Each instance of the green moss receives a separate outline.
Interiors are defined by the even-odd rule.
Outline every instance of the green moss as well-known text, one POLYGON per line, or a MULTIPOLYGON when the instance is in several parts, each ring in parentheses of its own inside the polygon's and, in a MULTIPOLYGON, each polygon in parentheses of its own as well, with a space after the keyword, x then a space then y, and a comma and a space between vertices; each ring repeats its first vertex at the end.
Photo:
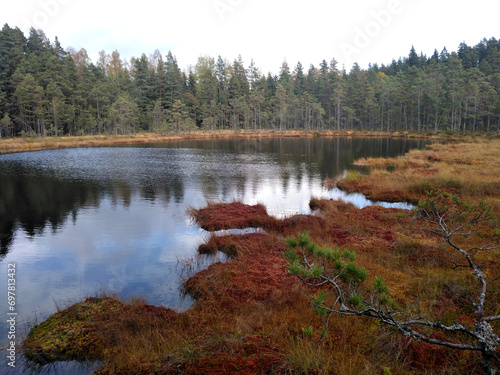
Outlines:
POLYGON ((346 173, 345 177, 343 179, 344 181, 349 182, 359 180, 362 176, 362 175, 359 171, 355 170, 348 170, 346 173))
POLYGON ((37 363, 44 364, 60 360, 91 359, 100 358, 104 349, 100 337, 94 324, 98 317, 103 317, 106 313, 123 307, 123 303, 117 300, 109 298, 89 298, 84 301, 76 304, 51 316, 44 322, 33 327, 23 344, 26 356, 31 360, 37 363))

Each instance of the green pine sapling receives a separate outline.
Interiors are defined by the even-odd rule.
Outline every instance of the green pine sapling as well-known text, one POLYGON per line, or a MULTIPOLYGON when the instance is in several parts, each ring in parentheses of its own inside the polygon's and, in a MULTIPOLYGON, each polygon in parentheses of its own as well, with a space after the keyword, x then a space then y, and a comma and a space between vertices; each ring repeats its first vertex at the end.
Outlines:
MULTIPOLYGON (((309 297, 314 310, 321 316, 324 326, 320 334, 321 340, 326 336, 330 319, 334 314, 369 317, 382 324, 394 327, 403 335, 421 341, 454 349, 476 351, 482 354, 484 373, 490 375, 495 374, 500 358, 495 352, 500 343, 500 340, 491 323, 500 320, 498 303, 493 311, 487 311, 488 287, 500 277, 493 277, 480 266, 475 256, 479 253, 500 248, 500 231, 496 228, 485 234, 478 226, 494 219, 491 208, 482 202, 476 205, 462 201, 458 196, 438 192, 431 193, 412 210, 413 215, 409 225, 403 225, 404 229, 426 232, 444 239, 447 246, 444 254, 447 261, 455 270, 467 270, 475 278, 477 285, 477 292, 470 296, 474 310, 473 319, 475 323, 469 327, 454 320, 453 324, 444 324, 441 318, 423 316, 419 308, 419 299, 402 307, 391 300, 389 289, 382 278, 375 277, 371 283, 367 283, 368 271, 355 263, 355 252, 322 247, 314 243, 307 233, 302 233, 296 238, 287 238, 288 250, 284 253, 289 262, 288 271, 306 284, 321 289, 316 295, 309 297), (445 333, 439 340, 429 333, 428 329, 445 333), (456 336, 450 337, 453 333, 461 333, 462 343, 456 336), (464 248, 463 243, 472 244, 464 248)), ((314 336, 313 328, 309 327, 303 330, 304 334, 310 338, 314 336)))

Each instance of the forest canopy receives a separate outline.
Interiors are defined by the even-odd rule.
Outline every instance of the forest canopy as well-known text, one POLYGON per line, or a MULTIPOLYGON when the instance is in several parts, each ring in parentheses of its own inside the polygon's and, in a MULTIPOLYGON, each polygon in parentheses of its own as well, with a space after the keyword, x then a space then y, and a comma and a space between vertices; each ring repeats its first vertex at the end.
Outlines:
POLYGON ((284 60, 277 75, 271 73, 263 74, 253 60, 247 65, 239 58, 230 63, 221 57, 200 56, 195 64, 183 71, 171 51, 164 56, 157 50, 148 57, 145 53, 126 62, 116 50, 110 54, 102 50, 96 63, 92 62, 85 49, 63 49, 57 38, 51 43, 43 31, 32 28, 26 38, 21 30, 5 24, 0 32, 0 137, 81 135, 88 134, 129 134, 140 132, 168 133, 195 130, 241 129, 246 130, 272 129, 277 130, 345 130, 446 132, 459 133, 482 131, 498 131, 500 127, 500 40, 484 38, 475 47, 460 43, 457 52, 435 51, 430 57, 411 49, 407 57, 394 60, 388 65, 371 65, 365 70, 355 63, 349 71, 338 66, 335 59, 321 61, 318 66, 303 67, 299 61, 292 69, 284 60))

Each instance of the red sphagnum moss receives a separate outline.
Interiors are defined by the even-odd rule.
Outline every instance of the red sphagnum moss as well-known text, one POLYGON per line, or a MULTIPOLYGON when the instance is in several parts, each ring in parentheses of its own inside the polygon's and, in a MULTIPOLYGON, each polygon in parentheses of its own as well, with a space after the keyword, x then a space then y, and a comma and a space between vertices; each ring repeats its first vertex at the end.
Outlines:
MULTIPOLYGON (((249 206, 238 202, 209 204, 204 208, 190 212, 202 227, 211 231, 236 228, 261 227, 265 232, 237 235, 213 236, 199 248, 200 253, 211 254, 220 251, 230 255, 231 261, 213 264, 184 282, 184 289, 197 300, 193 307, 182 313, 148 305, 143 301, 121 302, 115 299, 101 298, 88 299, 54 315, 45 322, 35 327, 24 344, 28 356, 40 362, 99 357, 105 365, 97 374, 207 374, 290 374, 294 373, 323 374, 335 373, 352 374, 396 373, 400 374, 437 373, 459 373, 480 374, 480 358, 474 354, 446 349, 407 340, 397 333, 359 318, 337 317, 331 320, 329 334, 322 343, 314 344, 302 337, 302 327, 318 326, 318 321, 309 304, 307 292, 295 277, 288 275, 284 258, 285 238, 307 230, 316 244, 355 250, 358 264, 386 280, 393 300, 402 304, 411 295, 420 294, 422 307, 427 313, 444 314, 446 320, 472 324, 464 307, 469 285, 458 282, 454 271, 447 268, 440 251, 443 245, 425 233, 410 233, 402 228, 397 218, 401 210, 373 206, 359 209, 350 204, 338 201, 312 199, 311 208, 318 211, 313 215, 298 215, 283 219, 271 218, 262 205, 249 206)), ((382 172, 380 180, 391 188, 378 190, 375 195, 389 199, 417 199, 430 179, 442 175, 442 160, 431 151, 426 151, 425 160, 397 162, 395 178, 402 167, 426 177, 415 185, 405 180, 405 186, 392 185, 390 172, 382 172)), ((378 180, 361 176, 346 183, 346 188, 370 193, 378 180)), ((483 260, 491 267, 498 271, 498 257, 493 254, 483 260)), ((492 285, 493 301, 500 299, 500 288, 492 285)), ((498 191, 489 185, 484 185, 489 193, 498 191)))

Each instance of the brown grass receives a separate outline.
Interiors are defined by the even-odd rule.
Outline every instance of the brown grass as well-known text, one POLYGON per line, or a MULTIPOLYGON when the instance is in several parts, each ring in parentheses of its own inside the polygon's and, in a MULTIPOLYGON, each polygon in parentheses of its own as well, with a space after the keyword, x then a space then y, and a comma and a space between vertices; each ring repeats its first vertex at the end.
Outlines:
POLYGON ((190 132, 159 135, 154 133, 140 133, 129 135, 117 135, 111 134, 99 135, 49 137, 23 137, 0 139, 0 154, 6 153, 30 151, 49 149, 77 147, 93 147, 119 145, 127 144, 156 143, 186 140, 218 139, 241 138, 239 139, 258 138, 289 137, 387 137, 444 140, 452 140, 457 139, 444 134, 429 134, 402 132, 394 132, 390 133, 361 131, 333 131, 329 130, 319 131, 310 131, 288 130, 280 132, 273 130, 249 131, 219 130, 210 132, 198 130, 190 132))
POLYGON ((134 299, 126 303, 114 298, 105 297, 99 298, 92 297, 72 306, 53 315, 46 321, 32 329, 28 337, 24 342, 24 349, 31 360, 41 364, 49 363, 55 360, 113 358, 115 362, 112 367, 124 360, 131 369, 140 369, 143 364, 158 353, 150 347, 158 344, 158 340, 165 340, 167 333, 178 316, 175 312, 164 307, 151 306, 141 299, 134 299), (140 342, 135 353, 125 353, 123 349, 132 344, 136 345, 140 342))
POLYGON ((231 203, 210 203, 204 208, 197 210, 190 210, 191 215, 202 228, 209 231, 217 231, 227 229, 239 229, 263 227, 269 227, 273 220, 267 213, 266 209, 263 205, 259 204, 251 206, 236 202, 231 203))
MULTIPOLYGON (((62 311, 35 328, 24 346, 34 359, 102 358, 105 364, 99 374, 172 374, 271 374, 480 374, 480 358, 474 354, 436 347, 406 339, 388 327, 381 327, 363 318, 334 316, 327 338, 318 344, 303 337, 302 327, 320 328, 320 322, 310 307, 307 294, 312 292, 287 273, 282 253, 286 246, 284 239, 307 230, 314 241, 321 245, 355 250, 359 265, 370 271, 370 279, 376 275, 385 279, 394 300, 402 304, 420 295, 422 313, 443 317, 444 322, 455 320, 472 325, 469 297, 476 289, 470 275, 448 268, 442 256, 443 244, 426 234, 407 232, 396 219, 401 210, 372 206, 361 209, 339 201, 312 199, 310 205, 317 210, 316 216, 298 215, 280 220, 270 217, 263 206, 250 206, 235 202, 227 204, 209 204, 204 209, 191 211, 201 225, 212 230, 256 226, 264 228, 266 232, 240 235, 212 236, 198 249, 205 254, 225 253, 232 258, 229 262, 218 262, 189 278, 183 286, 196 300, 195 306, 178 315, 166 309, 150 306, 140 300, 122 302, 115 299, 91 299, 62 311)), ((494 142, 482 147, 455 145, 436 145, 419 153, 387 162, 372 160, 372 176, 351 175, 351 181, 368 186, 379 195, 390 181, 371 177, 377 173, 398 176, 393 183, 394 198, 418 199, 412 184, 426 182, 430 178, 448 179, 446 170, 465 167, 457 177, 464 180, 461 192, 469 192, 469 196, 479 198, 478 191, 463 186, 471 186, 466 177, 471 167, 480 170, 470 172, 471 176, 487 174, 495 182, 498 145, 494 142), (474 156, 457 163, 452 157, 465 151, 474 156), (433 171, 428 173, 417 173, 418 169, 433 171)), ((500 268, 499 251, 478 257, 481 262, 497 273, 500 268)), ((490 311, 500 312, 495 302, 500 298, 500 287, 492 283, 490 311)), ((498 199, 497 189, 492 187, 490 200, 498 199)))
MULTIPOLYGON (((457 278, 457 272, 445 267, 440 259, 439 244, 430 236, 410 234, 402 229, 396 218, 400 210, 372 206, 359 210, 350 204, 329 200, 316 200, 311 202, 320 212, 319 216, 298 216, 276 221, 265 232, 240 235, 212 236, 200 249, 205 253, 224 252, 233 258, 230 262, 216 263, 185 281, 185 291, 197 299, 195 306, 186 312, 176 314, 163 308, 156 308, 138 300, 126 303, 110 299, 111 308, 102 311, 91 306, 103 302, 98 299, 91 299, 58 313, 33 331, 44 332, 47 336, 32 335, 25 344, 30 353, 52 353, 52 359, 81 357, 104 358, 105 366, 99 374, 132 373, 169 373, 176 372, 188 374, 216 373, 227 374, 301 373, 308 374, 370 374, 388 372, 402 374, 416 374, 428 372, 443 374, 466 370, 476 374, 479 359, 472 355, 407 341, 397 333, 362 318, 333 317, 326 341, 315 343, 303 337, 301 328, 311 326, 320 329, 320 322, 312 311, 307 298, 308 292, 295 277, 289 276, 285 268, 286 262, 282 255, 285 245, 284 236, 296 235, 306 227, 315 243, 356 250, 358 264, 386 280, 396 301, 403 303, 415 292, 422 296, 422 312, 444 316, 444 320, 458 319, 467 322, 467 295, 472 291, 467 278, 457 278), (49 329, 63 318, 81 310, 88 311, 75 327, 82 327, 65 342, 70 349, 55 355, 45 343, 58 342, 59 338, 47 340, 54 332, 49 329)), ((233 201, 229 206, 243 208, 252 217, 252 208, 233 201)), ((226 211, 227 206, 217 206, 226 211)), ((229 227, 227 218, 222 218, 229 227)))
POLYGON ((386 159, 360 159, 356 162, 370 168, 370 175, 352 173, 345 179, 338 182, 339 188, 350 191, 360 191, 372 199, 390 201, 418 201, 427 191, 439 189, 453 193, 458 193, 463 199, 475 201, 483 198, 487 203, 499 207, 500 186, 500 139, 497 138, 489 141, 482 140, 471 143, 462 143, 434 144, 429 146, 424 150, 413 150, 401 157, 386 159))

